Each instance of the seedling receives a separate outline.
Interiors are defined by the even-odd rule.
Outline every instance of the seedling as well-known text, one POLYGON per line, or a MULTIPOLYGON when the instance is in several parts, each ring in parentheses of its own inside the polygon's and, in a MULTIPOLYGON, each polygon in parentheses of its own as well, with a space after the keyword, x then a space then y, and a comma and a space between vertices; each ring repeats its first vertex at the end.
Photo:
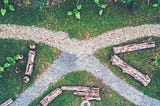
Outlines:
POLYGON ((6 13, 7 11, 7 7, 10 11, 15 11, 14 6, 10 4, 9 5, 9 0, 3 0, 4 6, 5 7, 1 8, 1 14, 3 17, 6 13))
POLYGON ((72 16, 74 14, 78 20, 79 18, 80 20, 80 10, 82 9, 82 5, 77 5, 77 6, 74 10, 70 11, 69 10, 67 15, 70 16, 72 16))
POLYGON ((100 8, 99 13, 99 15, 102 15, 103 11, 103 9, 105 9, 107 5, 105 4, 101 4, 99 0, 94 0, 94 3, 100 8))
POLYGON ((0 78, 2 78, 2 74, 1 73, 4 72, 5 68, 9 68, 11 65, 15 65, 17 60, 19 60, 23 59, 23 55, 22 54, 18 54, 16 55, 12 58, 13 57, 8 57, 6 58, 7 62, 3 64, 5 65, 1 66, 0 65, 0 78))

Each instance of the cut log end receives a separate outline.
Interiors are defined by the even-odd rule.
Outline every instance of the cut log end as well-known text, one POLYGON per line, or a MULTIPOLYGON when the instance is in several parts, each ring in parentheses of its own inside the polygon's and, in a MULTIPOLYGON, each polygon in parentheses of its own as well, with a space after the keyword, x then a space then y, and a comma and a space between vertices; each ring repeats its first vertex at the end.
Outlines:
POLYGON ((21 72, 21 69, 17 67, 15 69, 15 73, 17 73, 17 74, 21 72))
POLYGON ((35 43, 34 45, 33 43, 29 45, 30 49, 35 49, 36 48, 35 43))
POLYGON ((25 83, 28 83, 30 80, 31 79, 27 76, 26 75, 23 79, 24 84, 25 83))
POLYGON ((25 57, 24 56, 23 54, 19 54, 19 60, 21 60, 25 57))

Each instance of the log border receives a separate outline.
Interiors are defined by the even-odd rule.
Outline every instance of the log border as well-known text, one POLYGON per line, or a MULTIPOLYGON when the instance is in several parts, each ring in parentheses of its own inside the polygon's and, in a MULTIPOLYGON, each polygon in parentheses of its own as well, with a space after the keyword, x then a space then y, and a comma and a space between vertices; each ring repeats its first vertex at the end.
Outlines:
POLYGON ((127 45, 113 47, 113 51, 115 55, 116 54, 128 52, 141 50, 146 49, 154 48, 155 46, 155 41, 152 40, 152 38, 148 38, 148 39, 143 41, 129 44, 125 44, 127 45))
POLYGON ((49 93, 40 101, 39 105, 42 106, 46 106, 51 102, 57 97, 61 94, 64 92, 62 91, 73 91, 73 94, 77 95, 74 93, 78 92, 79 94, 79 92, 83 93, 83 95, 79 95, 77 96, 82 96, 82 100, 101 100, 100 94, 100 90, 101 89, 92 87, 78 86, 61 86, 61 87, 54 90, 49 93), (92 92, 95 90, 97 92, 92 92))

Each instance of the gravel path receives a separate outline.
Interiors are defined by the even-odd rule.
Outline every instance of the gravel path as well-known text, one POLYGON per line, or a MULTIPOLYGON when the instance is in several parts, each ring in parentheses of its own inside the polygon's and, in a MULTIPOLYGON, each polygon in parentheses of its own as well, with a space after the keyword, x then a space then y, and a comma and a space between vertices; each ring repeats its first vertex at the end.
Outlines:
POLYGON ((49 70, 40 76, 40 77, 33 85, 22 93, 11 106, 26 106, 35 98, 42 94, 48 87, 51 83, 55 83, 58 80, 64 75, 70 72, 77 70, 87 70, 92 73, 97 77, 98 77, 103 80, 103 82, 110 86, 112 89, 116 91, 130 101, 137 105, 146 106, 160 106, 160 101, 157 100, 149 97, 145 95, 128 84, 127 83, 116 76, 108 69, 101 64, 92 54, 97 50, 104 47, 116 44, 137 38, 147 36, 160 36, 160 25, 158 24, 156 25, 145 25, 134 27, 128 27, 111 31, 104 33, 103 34, 89 40, 81 40, 81 41, 73 39, 70 39, 66 33, 62 32, 55 32, 48 30, 44 28, 40 28, 32 26, 32 27, 21 26, 11 25, 0 25, 0 38, 10 38, 19 39, 32 40, 36 42, 42 42, 50 45, 57 48, 62 51, 60 58, 56 60, 52 66, 48 69, 49 70))
POLYGON ((59 50, 73 54, 79 55, 86 54, 92 54, 97 50, 104 47, 116 44, 137 38, 147 36, 160 36, 160 30, 159 32, 160 26, 160 24, 157 24, 153 25, 143 25, 135 27, 127 27, 120 29, 118 29, 104 33, 100 35, 97 37, 93 38, 90 40, 82 40, 80 41, 75 39, 71 39, 69 38, 67 33, 61 32, 55 32, 48 30, 44 28, 40 28, 32 26, 32 27, 23 26, 9 25, 0 25, 0 37, 3 38, 13 38, 18 39, 33 40, 37 42, 43 42, 59 49, 59 50))

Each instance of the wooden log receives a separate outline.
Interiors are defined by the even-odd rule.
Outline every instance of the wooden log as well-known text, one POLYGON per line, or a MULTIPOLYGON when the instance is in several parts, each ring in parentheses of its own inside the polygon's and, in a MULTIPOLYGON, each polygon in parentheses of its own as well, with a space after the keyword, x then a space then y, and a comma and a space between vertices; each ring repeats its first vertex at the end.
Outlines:
POLYGON ((153 41, 150 37, 149 39, 142 41, 144 42, 130 44, 122 46, 117 47, 113 47, 114 54, 122 53, 127 52, 140 50, 150 48, 154 48, 155 46, 155 41, 153 41))
POLYGON ((2 104, 0 106, 9 106, 13 101, 11 98, 9 99, 2 104))
POLYGON ((82 96, 89 95, 89 92, 86 92, 76 91, 72 93, 75 95, 82 96))
POLYGON ((57 89, 51 92, 40 101, 40 103, 42 106, 46 106, 58 96, 62 93, 62 90, 59 88, 57 88, 57 89))
POLYGON ((145 86, 147 86, 150 82, 151 80, 148 75, 145 75, 143 74, 139 71, 132 67, 128 64, 122 60, 116 55, 112 56, 110 60, 111 60, 112 64, 117 66, 117 67, 121 68, 123 72, 128 74, 134 78, 139 81, 145 86))
POLYGON ((91 89, 89 87, 77 86, 62 86, 61 89, 63 90, 76 91, 89 91, 91 89))
POLYGON ((81 99, 85 100, 89 100, 87 101, 92 100, 96 100, 100 101, 102 99, 99 97, 84 97, 81 99))
POLYGON ((90 88, 90 90, 88 91, 75 91, 73 94, 80 96, 84 96, 83 97, 82 99, 87 100, 101 100, 99 92, 99 88, 90 88))
POLYGON ((35 55, 35 51, 30 50, 28 54, 28 60, 26 69, 25 74, 26 75, 32 76, 31 75, 33 71, 33 68, 35 55))

